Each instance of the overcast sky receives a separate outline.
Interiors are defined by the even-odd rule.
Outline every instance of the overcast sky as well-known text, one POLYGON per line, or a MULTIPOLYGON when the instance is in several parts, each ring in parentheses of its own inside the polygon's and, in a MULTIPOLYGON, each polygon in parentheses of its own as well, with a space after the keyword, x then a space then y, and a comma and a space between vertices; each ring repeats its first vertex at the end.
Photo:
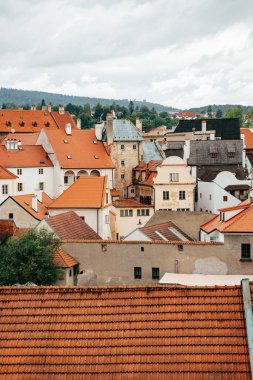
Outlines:
POLYGON ((253 0, 75 0, 0 0, 0 86, 14 88, 36 90, 94 97, 140 99, 144 99, 175 107, 184 108, 209 104, 223 104, 227 103, 253 105, 253 0))

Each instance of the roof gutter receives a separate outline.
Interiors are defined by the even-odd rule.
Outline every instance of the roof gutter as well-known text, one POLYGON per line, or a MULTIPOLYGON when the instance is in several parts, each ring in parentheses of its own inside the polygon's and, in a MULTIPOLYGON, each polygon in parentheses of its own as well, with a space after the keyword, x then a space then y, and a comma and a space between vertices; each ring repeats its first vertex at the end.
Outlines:
POLYGON ((252 312, 251 293, 250 289, 249 280, 244 278, 241 282, 242 287, 243 301, 244 312, 246 327, 247 338, 250 363, 251 379, 253 379, 253 319, 252 312))

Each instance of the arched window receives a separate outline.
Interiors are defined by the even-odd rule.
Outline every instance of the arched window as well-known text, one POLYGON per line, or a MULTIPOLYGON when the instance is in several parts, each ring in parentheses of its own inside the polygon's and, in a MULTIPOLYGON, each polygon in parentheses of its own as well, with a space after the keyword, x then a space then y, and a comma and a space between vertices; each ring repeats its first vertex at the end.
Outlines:
POLYGON ((77 174, 76 179, 77 179, 81 176, 88 176, 88 172, 85 170, 80 170, 77 174))
POLYGON ((64 184, 68 186, 69 185, 70 185, 75 182, 75 175, 73 171, 69 170, 65 172, 64 175, 64 184))
POLYGON ((90 174, 92 176, 100 176, 100 172, 97 170, 92 170, 90 174))

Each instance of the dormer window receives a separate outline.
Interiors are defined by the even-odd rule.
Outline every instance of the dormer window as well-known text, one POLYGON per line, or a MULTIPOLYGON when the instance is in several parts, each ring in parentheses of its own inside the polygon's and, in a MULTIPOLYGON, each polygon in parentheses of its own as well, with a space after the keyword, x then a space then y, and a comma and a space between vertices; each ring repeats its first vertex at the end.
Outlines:
POLYGON ((216 158, 217 156, 217 147, 215 146, 210 146, 209 150, 209 154, 211 158, 216 158))
POLYGON ((170 173, 170 182, 179 182, 179 173, 170 173))
POLYGON ((19 123, 20 126, 24 126, 26 124, 22 121, 20 122, 19 123))
POLYGON ((35 120, 33 123, 32 121, 32 126, 37 127, 37 122, 35 120))
POLYGON ((5 125, 6 123, 6 126, 11 126, 12 125, 11 121, 6 121, 5 125))
POLYGON ((45 122, 45 126, 48 127, 50 126, 50 124, 47 120, 47 122, 45 122))

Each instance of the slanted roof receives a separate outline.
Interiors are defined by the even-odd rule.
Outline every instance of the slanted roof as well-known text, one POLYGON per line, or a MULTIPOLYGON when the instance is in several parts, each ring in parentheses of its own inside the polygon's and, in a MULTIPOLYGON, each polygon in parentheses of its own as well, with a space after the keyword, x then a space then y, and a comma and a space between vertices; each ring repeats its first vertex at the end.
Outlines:
POLYGON ((156 285, 158 286, 78 287, 0 287, 1 322, 0 326, 1 346, 0 377, 7 380, 20 378, 47 379, 60 379, 64 378, 79 379, 119 380, 126 379, 172 380, 179 379, 219 379, 226 380, 237 379, 250 380, 250 366, 241 286, 191 287, 156 285))
POLYGON ((198 177, 201 181, 208 182, 212 181, 216 178, 218 174, 224 171, 227 171, 233 173, 238 180, 246 180, 247 178, 247 172, 243 167, 242 165, 220 165, 216 166, 214 165, 210 165, 206 166, 204 165, 198 168, 198 177))
POLYGON ((198 166, 205 165, 203 166, 212 165, 242 165, 243 140, 210 140, 202 141, 190 141, 190 155, 188 160, 188 164, 194 166, 198 166))
POLYGON ((252 129, 246 128, 241 128, 241 134, 245 135, 244 136, 244 138, 246 149, 251 149, 249 150, 253 149, 253 134, 252 129))
POLYGON ((57 198, 51 203, 49 209, 63 209, 86 208, 103 208, 105 204, 105 197, 107 182, 107 177, 99 177, 85 176, 81 177, 70 186, 57 198))
POLYGON ((36 145, 38 146, 22 146, 22 149, 12 150, 7 150, 4 145, 0 145, 0 159, 1 165, 5 167, 10 168, 15 167, 13 168, 36 167, 49 167, 53 166, 52 162, 51 162, 42 146, 36 145))
POLYGON ((7 180, 11 179, 12 180, 18 178, 18 177, 5 168, 1 166, 0 167, 0 180, 2 179, 6 179, 4 180, 9 179, 7 180))
POLYGON ((253 282, 253 275, 213 275, 199 274, 193 273, 195 274, 188 274, 170 273, 166 272, 158 283, 163 284, 169 284, 189 286, 229 286, 240 285, 243 279, 249 279, 249 281, 253 282))
POLYGON ((154 214, 148 221, 145 226, 150 226, 170 221, 174 223, 183 231, 194 239, 199 241, 199 232, 200 226, 207 222, 215 216, 214 214, 195 211, 173 211, 158 210, 154 214))
POLYGON ((194 240, 171 221, 166 222, 140 228, 139 230, 143 233, 153 241, 159 240, 164 241, 164 240, 171 241, 186 241, 190 240, 190 241, 194 240))
POLYGON ((73 239, 78 240, 78 239, 83 240, 87 239, 88 240, 99 240, 101 239, 99 235, 86 223, 73 211, 68 212, 64 213, 54 216, 49 217, 45 219, 46 222, 53 230, 61 240, 73 239))
POLYGON ((77 127, 70 113, 66 111, 63 112, 65 113, 60 113, 57 111, 52 111, 51 114, 56 123, 60 129, 64 130, 67 123, 71 124, 72 129, 77 129, 77 127))
POLYGON ((46 193, 42 192, 42 201, 43 202, 37 201, 38 211, 35 211, 32 207, 32 198, 33 194, 17 195, 8 197, 2 204, 10 198, 12 199, 36 219, 38 220, 42 220, 44 218, 48 211, 48 207, 52 200, 46 193))
POLYGON ((114 206, 117 208, 153 208, 153 206, 151 205, 144 204, 134 199, 120 199, 114 202, 114 206))
POLYGON ((96 139, 94 130, 84 130, 72 129, 71 135, 67 135, 64 130, 53 131, 45 129, 45 132, 53 149, 60 166, 65 169, 71 168, 82 169, 88 168, 86 169, 114 168, 114 166, 109 155, 108 155, 102 142, 96 139))
POLYGON ((54 255, 54 264, 59 267, 64 268, 69 268, 79 264, 78 263, 78 262, 62 248, 60 246, 56 251, 54 255))
POLYGON ((122 119, 113 119, 113 125, 114 141, 142 141, 143 139, 140 134, 136 127, 134 125, 130 120, 122 119))
MULTIPOLYGON (((5 137, 0 144, 3 145, 5 145, 5 141, 9 139, 15 139, 21 141, 22 145, 36 145, 37 140, 39 136, 39 132, 35 133, 8 133, 5 137)), ((1 109, 0 111, 1 113, 1 109)))
POLYGON ((224 212, 236 210, 239 211, 238 213, 225 221, 221 221, 220 215, 218 215, 205 224, 201 225, 201 229, 206 232, 210 233, 215 230, 225 233, 253 233, 253 202, 246 200, 237 206, 224 209, 220 209, 221 212, 224 212))
POLYGON ((146 164, 147 163, 152 160, 153 161, 159 160, 163 160, 164 158, 158 148, 155 142, 144 142, 142 143, 143 149, 143 160, 146 164))
MULTIPOLYGON (((230 119, 204 119, 206 122, 206 130, 209 131, 216 130, 216 137, 220 137, 223 140, 240 140, 240 123, 239 118, 232 118, 230 119)), ((193 119, 195 120, 180 120, 177 126, 174 131, 174 133, 183 133, 195 131, 202 131, 202 119, 193 119)))

